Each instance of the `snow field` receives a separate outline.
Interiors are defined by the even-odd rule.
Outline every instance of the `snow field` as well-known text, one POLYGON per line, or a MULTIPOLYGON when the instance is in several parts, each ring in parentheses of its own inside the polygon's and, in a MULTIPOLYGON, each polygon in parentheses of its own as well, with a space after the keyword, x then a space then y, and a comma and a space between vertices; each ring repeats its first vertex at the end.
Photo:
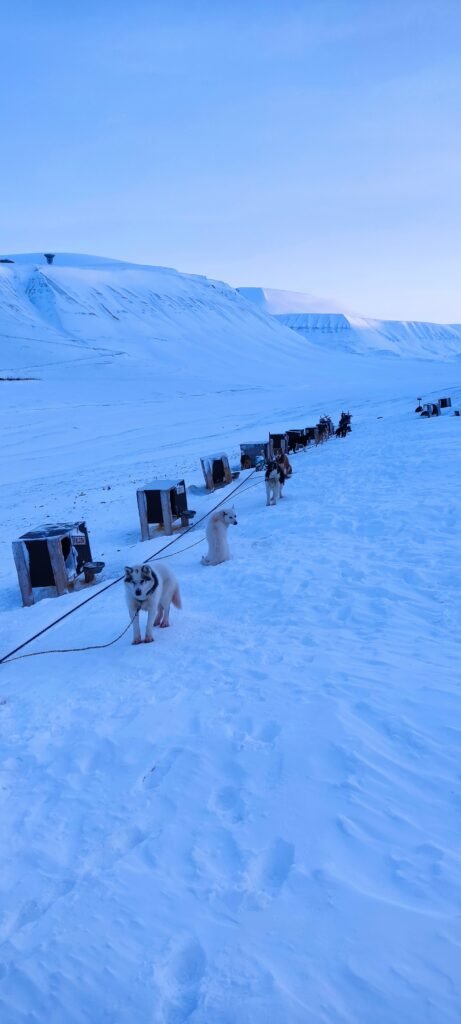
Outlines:
MULTIPOLYGON (((240 522, 228 532, 233 560, 219 567, 200 567, 200 546, 171 560, 180 582, 184 611, 172 613, 172 630, 156 630, 156 644, 132 648, 128 636, 106 651, 36 658, 3 667, 0 693, 4 740, 0 776, 3 816, 0 1016, 5 1024, 103 1021, 169 1024, 391 1024, 452 1024, 459 1019, 459 727, 457 722, 459 677, 459 421, 452 417, 423 421, 404 412, 404 403, 364 401, 349 436, 294 457, 294 473, 277 508, 265 508, 264 482, 233 498, 240 522)), ((85 500, 111 569, 146 557, 157 543, 139 544, 133 508, 133 480, 126 480, 130 437, 116 454, 101 440, 106 462, 86 466, 85 500), (102 496, 102 474, 112 488, 102 496)), ((118 633, 127 616, 120 585, 43 637, 42 647, 99 643, 118 633)), ((20 610, 10 566, 4 579, 4 649, 79 600, 78 594, 20 610)), ((37 451, 35 501, 47 508, 47 495, 54 494, 53 517, 59 518, 90 447, 84 443, 57 474, 53 464, 40 485, 41 453, 37 451)), ((211 405, 181 455, 185 466, 205 440, 214 451, 218 405, 211 405)), ((12 465, 10 514, 16 525, 31 512, 21 494, 21 465, 12 465)), ((223 405, 227 437, 243 436, 241 423, 231 427, 231 403, 223 405)), ((188 503, 201 514, 216 499, 192 494, 188 503)), ((175 475, 177 452, 161 452, 167 476, 175 475)), ((134 478, 148 460, 135 441, 134 478)), ((289 417, 296 426, 297 400, 289 417)), ((195 541, 193 532, 177 548, 195 541)), ((253 405, 255 425, 262 411, 253 405)))

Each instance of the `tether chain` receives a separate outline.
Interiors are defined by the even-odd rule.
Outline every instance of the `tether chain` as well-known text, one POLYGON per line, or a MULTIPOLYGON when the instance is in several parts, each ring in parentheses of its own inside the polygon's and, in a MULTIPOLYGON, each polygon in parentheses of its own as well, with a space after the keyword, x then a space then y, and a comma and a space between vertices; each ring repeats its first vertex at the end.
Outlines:
POLYGON ((32 652, 27 654, 19 655, 15 657, 10 657, 8 661, 12 662, 23 659, 46 654, 70 653, 107 648, 113 645, 127 633, 132 624, 137 613, 136 613, 130 621, 125 629, 114 639, 105 643, 76 648, 56 649, 52 649, 45 651, 32 652))

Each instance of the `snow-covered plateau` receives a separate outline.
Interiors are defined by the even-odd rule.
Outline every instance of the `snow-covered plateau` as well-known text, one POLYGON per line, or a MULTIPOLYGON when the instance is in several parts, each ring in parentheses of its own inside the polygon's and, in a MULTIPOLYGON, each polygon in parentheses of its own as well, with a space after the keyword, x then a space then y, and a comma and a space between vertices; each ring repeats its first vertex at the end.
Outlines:
POLYGON ((274 316, 280 324, 290 328, 312 343, 330 349, 366 354, 373 351, 394 356, 437 360, 461 357, 461 324, 441 324, 424 322, 381 320, 360 316, 342 307, 338 302, 327 299, 319 299, 309 295, 272 289, 240 288, 239 293, 262 311, 274 316))
MULTIPOLYGON (((177 529, 170 564, 179 578, 184 610, 173 610, 171 629, 155 630, 155 644, 131 646, 129 632, 110 647, 29 658, 0 665, 1 752, 0 1024, 407 1024, 459 1024, 461 1012, 460 799, 460 453, 461 329, 445 325, 379 324, 307 300, 263 303, 218 281, 115 261, 59 254, 51 266, 35 253, 0 265, 1 480, 0 658, 166 542, 159 530, 141 544, 135 489, 155 478, 186 479, 189 506, 201 517, 231 491, 239 526, 230 528, 231 560, 217 567, 202 567, 206 521, 185 536, 177 529), (76 518, 87 521, 94 558, 106 563, 100 582, 58 598, 43 590, 32 607, 22 608, 10 543, 32 527, 76 518), (293 474, 278 505, 266 508, 263 475, 244 473, 227 490, 205 494, 198 458, 224 450, 236 467, 240 442, 263 441, 268 432, 311 425, 325 412, 337 421, 343 408, 352 412, 352 433, 292 456, 293 474), (450 395, 453 407, 428 420, 415 415, 416 398, 432 401, 450 395), (294 318, 326 317, 350 325, 330 331, 289 323, 294 318)), ((110 642, 129 624, 122 584, 118 583, 20 652, 84 647, 110 642)))

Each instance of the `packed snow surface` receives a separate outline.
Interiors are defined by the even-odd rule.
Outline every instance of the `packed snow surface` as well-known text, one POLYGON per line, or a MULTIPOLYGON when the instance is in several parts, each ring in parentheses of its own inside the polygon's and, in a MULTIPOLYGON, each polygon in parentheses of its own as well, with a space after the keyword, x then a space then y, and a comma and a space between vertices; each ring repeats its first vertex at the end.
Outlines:
MULTIPOLYGON (((0 654, 4 654, 166 543, 160 531, 141 544, 135 489, 153 478, 186 479, 189 505, 201 518, 228 494, 238 513, 238 526, 230 528, 231 562, 203 568, 206 520, 164 552, 179 579, 184 610, 172 611, 172 629, 155 631, 155 644, 132 647, 129 632, 109 648, 29 658, 0 666, 2 812, 0 1018, 3 1024, 348 1024, 460 1024, 459 663, 459 457, 461 418, 450 414, 426 420, 414 415, 415 398, 461 397, 458 363, 323 351, 298 338, 226 288, 169 271, 142 269, 160 297, 145 315, 151 325, 161 316, 169 331, 165 354, 122 299, 127 336, 98 307, 92 288, 108 297, 108 281, 137 271, 96 266, 40 268, 38 299, 27 290, 35 273, 30 260, 15 264, 12 306, 2 306, 8 355, 0 375, 7 378, 17 344, 35 380, 1 381, 2 557, 0 563, 0 654), (88 522, 93 557, 107 562, 100 583, 57 599, 43 590, 32 608, 22 609, 10 542, 31 527, 75 517, 88 522), (262 475, 240 474, 240 490, 204 494, 198 457, 221 449, 237 465, 240 442, 264 439, 268 431, 311 425, 325 412, 337 420, 343 407, 353 413, 352 434, 293 456, 293 474, 277 507, 266 507, 262 475), (167 314, 167 297, 181 294, 185 305, 167 314), (210 356, 210 334, 226 363, 210 356), (23 339, 26 311, 30 317, 30 339, 23 339)), ((20 653, 107 644, 129 624, 122 584, 116 584, 20 653)))

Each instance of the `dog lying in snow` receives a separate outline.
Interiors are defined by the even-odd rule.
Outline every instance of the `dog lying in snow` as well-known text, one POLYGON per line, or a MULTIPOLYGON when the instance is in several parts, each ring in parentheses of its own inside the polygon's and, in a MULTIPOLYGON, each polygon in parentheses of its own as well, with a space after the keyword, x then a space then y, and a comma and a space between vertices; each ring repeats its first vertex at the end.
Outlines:
POLYGON ((285 475, 283 470, 275 460, 273 460, 267 463, 265 475, 266 495, 266 505, 276 504, 279 498, 282 497, 282 489, 285 479, 285 475))
POLYGON ((125 567, 125 593, 130 616, 133 620, 133 644, 138 644, 142 642, 139 621, 139 610, 147 611, 147 622, 145 636, 145 643, 153 642, 153 626, 169 627, 169 613, 171 602, 177 609, 182 607, 178 582, 173 572, 166 566, 161 563, 156 563, 155 570, 146 564, 129 567, 125 567))
POLYGON ((231 558, 227 535, 227 530, 230 524, 237 525, 237 515, 234 507, 233 507, 220 509, 212 513, 209 518, 206 530, 206 535, 208 543, 208 551, 206 555, 202 557, 201 564, 206 565, 217 565, 231 558))

